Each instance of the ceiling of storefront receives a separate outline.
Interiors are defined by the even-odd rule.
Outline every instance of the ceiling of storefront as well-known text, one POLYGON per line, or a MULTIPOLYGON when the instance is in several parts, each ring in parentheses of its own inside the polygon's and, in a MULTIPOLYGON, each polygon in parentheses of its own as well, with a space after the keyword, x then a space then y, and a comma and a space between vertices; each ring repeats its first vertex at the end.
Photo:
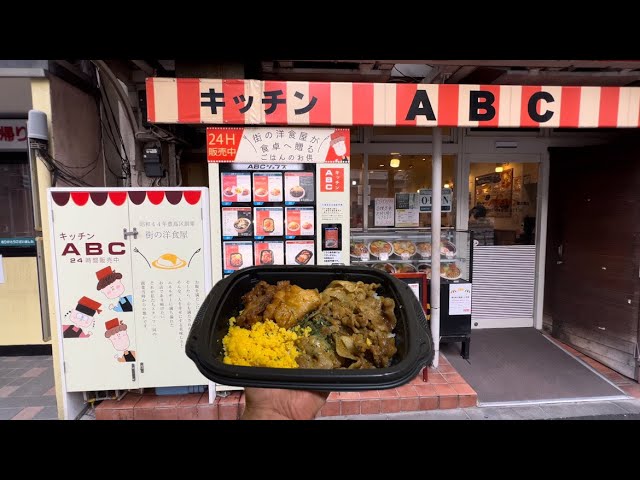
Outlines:
MULTIPOLYGON (((244 71, 245 78, 311 81, 331 81, 364 82, 489 84, 526 85, 640 86, 640 60, 613 61, 603 60, 303 60, 263 60, 242 64, 225 63, 226 72, 244 71)), ((147 76, 187 77, 192 76, 229 78, 231 75, 221 75, 222 68, 209 61, 150 60, 107 61, 113 69, 134 83, 142 83, 147 76)))

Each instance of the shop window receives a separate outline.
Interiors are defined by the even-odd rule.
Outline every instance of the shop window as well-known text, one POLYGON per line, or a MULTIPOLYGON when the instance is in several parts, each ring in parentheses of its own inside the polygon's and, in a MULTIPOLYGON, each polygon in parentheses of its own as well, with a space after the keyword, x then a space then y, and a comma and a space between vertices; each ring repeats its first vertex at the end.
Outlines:
MULTIPOLYGON (((31 193, 30 173, 27 153, 21 152, 17 153, 0 153, 0 203, 4 206, 0 211, 0 239, 33 238, 34 223, 33 218, 33 207, 31 193)), ((0 247, 0 253, 7 255, 11 254, 0 247)))
MULTIPOLYGON (((420 189, 432 189, 432 157, 428 155, 368 155, 368 183, 369 187, 367 228, 375 228, 376 213, 375 208, 375 198, 384 198, 395 199, 396 193, 418 193, 420 189)), ((454 183, 456 170, 456 156, 443 156, 442 163, 443 176, 442 181, 443 186, 448 185, 452 190, 451 200, 452 204, 451 212, 442 213, 442 227, 455 227, 455 187, 454 183)), ((431 227, 431 213, 420 213, 419 218, 419 228, 431 227)))
POLYGON ((352 154, 350 166, 350 194, 351 204, 350 208, 351 216, 351 228, 358 229, 363 229, 363 200, 364 196, 363 175, 363 168, 364 160, 362 154, 352 154))

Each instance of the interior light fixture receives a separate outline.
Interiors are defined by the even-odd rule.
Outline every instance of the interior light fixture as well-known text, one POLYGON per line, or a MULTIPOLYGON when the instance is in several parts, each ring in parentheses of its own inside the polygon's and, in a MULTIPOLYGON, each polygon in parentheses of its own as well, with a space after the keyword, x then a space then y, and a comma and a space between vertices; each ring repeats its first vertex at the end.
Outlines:
POLYGON ((352 180, 352 184, 353 186, 357 185, 357 181, 356 180, 352 180))
POLYGON ((449 183, 445 183, 443 186, 443 188, 447 189, 451 188, 451 185, 449 183))
POLYGON ((390 167, 394 168, 398 168, 400 165, 400 159, 396 158, 392 158, 389 163, 390 167))
POLYGON ((504 170, 503 166, 498 164, 495 168, 495 172, 498 173, 504 172, 502 171, 504 170))
POLYGON ((384 164, 380 164, 379 167, 384 167, 384 164))

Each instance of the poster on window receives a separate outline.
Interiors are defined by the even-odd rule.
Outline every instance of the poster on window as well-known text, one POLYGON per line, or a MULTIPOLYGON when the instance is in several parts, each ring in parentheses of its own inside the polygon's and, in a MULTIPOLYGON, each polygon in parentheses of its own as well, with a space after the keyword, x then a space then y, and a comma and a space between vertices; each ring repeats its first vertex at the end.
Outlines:
POLYGON ((510 217, 512 213, 513 179, 513 169, 507 169, 502 172, 496 172, 475 177, 475 206, 480 205, 486 208, 488 217, 510 217))
POLYGON ((395 193, 395 227, 419 227, 419 197, 418 193, 395 193))
POLYGON ((381 226, 394 226, 395 218, 394 219, 395 211, 394 202, 395 202, 394 198, 374 198, 374 226, 378 227, 381 226))

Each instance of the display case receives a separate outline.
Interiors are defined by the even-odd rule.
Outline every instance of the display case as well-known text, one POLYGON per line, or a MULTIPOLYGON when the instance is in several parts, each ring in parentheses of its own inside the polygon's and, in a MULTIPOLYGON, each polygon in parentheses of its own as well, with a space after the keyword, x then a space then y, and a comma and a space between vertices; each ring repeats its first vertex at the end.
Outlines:
MULTIPOLYGON (((431 249, 431 231, 427 229, 421 230, 395 230, 379 230, 364 232, 351 231, 350 254, 351 265, 365 265, 392 273, 402 273, 425 272, 430 280, 432 276, 431 271, 432 254, 431 249)), ((471 252, 468 232, 451 229, 443 229, 441 233, 441 240, 440 257, 441 265, 439 277, 443 283, 471 282, 471 252)))
MULTIPOLYGON (((440 265, 440 273, 437 277, 441 283, 440 292, 440 339, 441 343, 462 342, 461 355, 465 358, 469 358, 469 352, 471 329, 471 307, 472 267, 473 261, 472 236, 469 232, 452 229, 442 229, 441 234, 440 265)), ((432 261, 431 242, 431 231, 427 229, 421 230, 412 230, 397 229, 393 230, 377 230, 365 232, 351 231, 350 254, 351 264, 362 265, 384 270, 393 275, 420 272, 425 272, 430 283, 432 279, 431 265, 432 261)), ((427 314, 429 319, 430 292, 427 288, 428 297, 427 314)))

